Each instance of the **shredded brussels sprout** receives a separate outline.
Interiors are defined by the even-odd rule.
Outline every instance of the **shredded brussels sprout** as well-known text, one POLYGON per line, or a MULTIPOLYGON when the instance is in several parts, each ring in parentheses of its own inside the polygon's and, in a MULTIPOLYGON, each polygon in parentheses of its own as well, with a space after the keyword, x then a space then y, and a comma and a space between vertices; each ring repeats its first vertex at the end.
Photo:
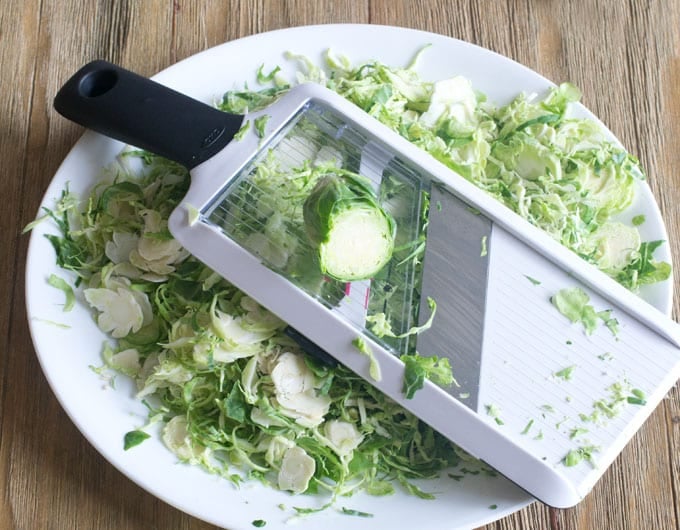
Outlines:
POLYGON ((618 145, 607 140, 600 126, 594 121, 572 117, 569 108, 581 98, 580 90, 565 82, 543 96, 520 94, 507 105, 496 107, 472 87, 468 80, 458 77, 433 83, 422 79, 416 71, 417 60, 406 68, 395 68, 376 61, 352 67, 350 61, 328 51, 325 70, 302 59, 298 81, 318 81, 333 89, 534 224, 588 261, 592 262, 629 289, 636 290, 642 285, 665 280, 670 276, 670 264, 653 259, 653 252, 662 242, 640 242, 636 225, 624 228, 611 219, 632 204, 637 183, 645 178, 637 159, 618 145))
POLYGON ((236 483, 250 478, 287 491, 326 494, 333 498, 360 490, 373 495, 388 495, 401 485, 410 493, 430 499, 412 480, 432 477, 470 457, 344 366, 329 366, 308 355, 283 332, 284 323, 190 255, 176 248, 166 229, 167 217, 185 194, 190 180, 187 171, 179 166, 149 153, 124 152, 89 196, 80 202, 66 192, 55 208, 63 233, 49 238, 61 251, 64 265, 76 273, 99 326, 117 340, 104 348, 103 359, 108 367, 137 381, 138 397, 151 407, 150 418, 163 418, 162 442, 182 461, 201 466, 236 483), (141 173, 129 170, 131 158, 144 161, 141 173), (154 271, 147 263, 159 264, 154 271))
MULTIPOLYGON (((150 419, 164 419, 163 442, 183 461, 199 465, 236 483, 251 478, 293 493, 325 493, 333 499, 360 490, 375 496, 392 494, 397 483, 412 495, 433 498, 412 480, 437 476, 444 470, 462 463, 461 473, 472 468, 471 457, 343 366, 329 366, 304 353, 283 331, 285 324, 187 253, 173 239, 167 228, 167 217, 187 192, 190 177, 183 167, 145 152, 126 150, 83 201, 66 189, 54 209, 48 212, 62 233, 48 236, 56 252, 58 266, 74 272, 100 328, 118 340, 104 350, 104 364, 135 379, 139 398, 150 404, 150 419)), ((415 61, 405 69, 374 62, 353 66, 347 58, 329 52, 323 69, 300 56, 287 56, 301 63, 295 82, 311 80, 325 84, 410 140, 588 260, 597 263, 630 289, 669 277, 670 265, 655 261, 652 254, 661 242, 640 242, 632 227, 618 227, 610 218, 631 204, 635 182, 643 178, 638 161, 619 147, 604 140, 596 124, 568 117, 568 106, 581 97, 575 86, 563 84, 541 99, 520 95, 507 106, 495 108, 462 77, 432 83, 419 78, 415 61)), ((260 67, 258 78, 267 87, 226 92, 219 107, 235 113, 261 108, 272 102, 293 83, 282 78, 278 68, 266 76, 260 67)), ((448 361, 408 355, 403 358, 409 369, 404 391, 411 396, 429 376, 442 384, 454 383, 448 361)), ((277 207, 266 229, 285 243, 286 197, 271 195, 277 207)), ((325 162, 296 175, 300 193, 308 193, 314 172, 333 165, 333 153, 313 153, 325 162)), ((425 241, 416 241, 408 259, 418 260, 425 241)), ((390 323, 375 315, 373 323, 390 336, 390 323)), ((127 447, 142 441, 144 434, 127 435, 127 447)), ((264 165, 261 179, 272 178, 264 165)))

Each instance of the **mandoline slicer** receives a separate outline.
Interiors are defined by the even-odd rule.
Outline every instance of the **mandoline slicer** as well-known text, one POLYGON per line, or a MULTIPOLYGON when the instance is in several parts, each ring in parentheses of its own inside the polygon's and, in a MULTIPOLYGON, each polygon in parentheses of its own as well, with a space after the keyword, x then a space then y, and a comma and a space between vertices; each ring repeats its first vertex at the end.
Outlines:
POLYGON ((294 329, 475 456, 482 459, 544 503, 558 507, 570 507, 583 498, 680 375, 679 327, 670 319, 404 139, 329 90, 310 84, 294 87, 269 108, 243 116, 228 115, 111 64, 99 60, 82 68, 59 92, 54 107, 66 117, 96 131, 178 161, 191 169, 191 188, 169 219, 169 229, 186 249, 288 323, 294 329), (283 171, 323 159, 370 177, 385 206, 398 221, 397 246, 415 241, 427 230, 423 268, 398 255, 372 280, 341 285, 320 276, 300 223, 292 221, 282 231, 276 203, 263 212, 253 209, 267 194, 267 181, 257 169, 273 162, 283 171), (428 381, 410 400, 402 393, 404 366, 398 355, 412 352, 449 357, 459 384, 443 389, 428 381), (604 323, 589 335, 554 309, 550 298, 563 288, 582 287, 596 311, 610 310, 620 327, 616 335, 604 323), (370 316, 385 314, 396 336, 427 320, 430 314, 429 297, 437 303, 432 329, 407 338, 380 338, 371 331, 370 316), (369 376, 369 359, 352 344, 360 336, 366 341, 381 369, 381 378, 369 376), (232 138, 249 121, 252 127, 239 139, 232 138), (262 138, 254 131, 267 120, 262 138))

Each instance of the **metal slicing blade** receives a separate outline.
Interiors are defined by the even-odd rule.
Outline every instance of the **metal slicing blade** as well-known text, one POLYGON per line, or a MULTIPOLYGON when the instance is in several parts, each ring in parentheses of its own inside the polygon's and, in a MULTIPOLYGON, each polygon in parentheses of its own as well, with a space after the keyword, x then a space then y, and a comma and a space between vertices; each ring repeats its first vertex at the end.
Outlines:
MULTIPOLYGON (((492 224, 488 218, 478 213, 448 191, 435 185, 430 190, 430 211, 428 223, 421 296, 421 307, 426 308, 429 296, 437 302, 437 313, 431 328, 417 338, 417 351, 424 356, 435 355, 449 358, 457 384, 446 388, 448 392, 473 410, 477 411, 480 379, 488 273, 487 245, 489 244, 492 224)), ((421 323, 426 320, 427 315, 421 315, 421 323)))

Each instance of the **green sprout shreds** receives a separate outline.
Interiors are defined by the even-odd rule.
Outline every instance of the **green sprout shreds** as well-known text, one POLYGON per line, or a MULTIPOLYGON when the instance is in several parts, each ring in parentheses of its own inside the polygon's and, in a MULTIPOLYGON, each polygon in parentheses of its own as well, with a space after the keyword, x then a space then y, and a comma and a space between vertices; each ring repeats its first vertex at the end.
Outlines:
MULTIPOLYGON (((237 484, 252 479, 292 493, 326 494, 331 500, 360 490, 372 495, 390 495, 397 487, 426 500, 434 496, 415 484, 458 465, 457 477, 479 463, 344 366, 323 364, 307 354, 283 332, 286 324, 187 253, 169 233, 167 218, 188 191, 189 175, 185 168, 149 153, 128 149, 104 173, 88 196, 77 197, 66 189, 55 206, 40 219, 51 219, 59 233, 46 236, 55 249, 57 265, 69 272, 98 325, 108 336, 104 365, 135 380, 139 399, 149 406, 149 422, 162 420, 161 440, 181 461, 200 466, 237 484)), ((375 61, 354 67, 346 58, 330 54, 322 68, 297 55, 286 56, 301 65, 294 82, 314 81, 328 86, 633 290, 670 276, 670 265, 655 261, 653 254, 662 242, 642 242, 636 229, 611 220, 632 203, 636 182, 644 178, 636 158, 606 140, 597 123, 569 117, 569 107, 581 97, 576 87, 565 83, 536 99, 520 94, 506 106, 494 107, 461 76, 432 83, 419 77, 415 62, 402 69, 375 61)), ((265 214, 269 238, 282 244, 279 254, 254 237, 250 242, 273 263, 294 260, 297 237, 285 229, 290 217, 302 218, 301 204, 319 180, 333 170, 335 153, 314 153, 315 160, 296 171, 272 171, 265 161, 256 183, 268 191, 246 207, 265 214)), ((292 86, 276 67, 268 74, 260 68, 257 79, 268 86, 227 91, 218 108, 235 114, 264 108, 292 86)), ((411 352, 401 358, 406 366, 404 392, 409 398, 429 379, 442 386, 455 383, 447 358, 423 357, 411 352)), ((366 319, 375 336, 400 338, 427 330, 435 313, 436 303, 429 299, 430 320, 401 334, 385 312, 370 313, 366 319)), ((564 314, 585 324, 601 318, 613 330, 615 323, 608 313, 593 314, 586 299, 574 292, 562 299, 564 314)), ((394 265, 421 262, 425 239, 398 242, 408 256, 394 265)), ((377 210, 373 219, 381 234, 392 235, 390 220, 377 210)), ((246 122, 240 134, 263 134, 266 118, 254 123, 246 122)), ((593 448, 584 448, 567 458, 567 466, 590 458, 593 448)), ((147 438, 141 430, 126 434, 125 445, 131 447, 147 438)), ((643 404, 645 395, 639 391, 622 394, 623 400, 643 404)), ((50 282, 65 293, 69 308, 72 292, 56 277, 50 282)), ((321 297, 333 297, 321 279, 315 287, 321 297)), ((369 516, 361 512, 343 508, 346 515, 369 516)), ((300 281, 308 277, 296 261, 300 281)), ((392 253, 391 241, 381 253, 392 253)), ((357 277, 371 276, 367 269, 357 277)))
POLYGON ((66 312, 71 311, 75 305, 76 300, 74 292, 72 287, 67 281, 60 277, 52 273, 47 280, 49 285, 63 291, 65 297, 65 301, 63 307, 63 311, 66 312))
POLYGON ((566 467, 573 467, 584 461, 590 462, 591 466, 595 467, 594 453, 599 452, 599 447, 592 445, 588 445, 584 446, 581 446, 571 450, 566 454, 562 461, 566 467))
MULTIPOLYGON (((333 498, 361 490, 373 495, 389 495, 399 488, 426 499, 432 496, 416 486, 413 480, 433 477, 469 457, 442 436, 343 366, 328 366, 307 355, 283 333, 284 323, 182 249, 167 231, 167 218, 188 189, 189 176, 185 169, 149 153, 126 153, 105 175, 88 198, 55 206, 63 232, 50 239, 77 278, 98 326, 116 341, 107 341, 103 356, 107 367, 135 379, 139 398, 150 405, 150 417, 163 419, 162 441, 182 461, 198 465, 237 484, 251 478, 287 491, 326 494, 333 498), (134 156, 144 162, 144 170, 138 174, 129 171, 125 161, 134 156)), ((125 448, 133 447, 150 436, 139 430, 125 434, 125 448)))
POLYGON ((405 366, 405 372, 402 391, 407 399, 412 399, 417 391, 423 388, 426 378, 442 386, 448 386, 455 383, 448 357, 439 358, 435 356, 424 357, 419 355, 412 355, 408 354, 400 356, 405 366))
POLYGON ((369 358, 369 375, 374 381, 379 382, 382 380, 382 374, 379 362, 375 357, 373 352, 366 342, 362 337, 357 337, 352 343, 358 351, 369 358))
POLYGON ((560 313, 566 317, 573 323, 581 323, 587 335, 591 335, 596 329, 599 322, 602 322, 615 337, 619 333, 618 320, 612 316, 612 310, 608 309, 597 312, 590 302, 590 297, 582 288, 578 287, 561 289, 551 297, 551 302, 560 313))

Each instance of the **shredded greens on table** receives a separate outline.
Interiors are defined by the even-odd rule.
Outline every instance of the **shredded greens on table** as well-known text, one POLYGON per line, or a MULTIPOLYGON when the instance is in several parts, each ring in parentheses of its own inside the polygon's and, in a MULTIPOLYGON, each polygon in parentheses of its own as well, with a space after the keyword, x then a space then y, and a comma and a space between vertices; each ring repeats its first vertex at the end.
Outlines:
MULTIPOLYGON (((126 149, 100 179, 89 197, 76 197, 66 188, 56 206, 47 213, 57 224, 61 234, 47 236, 55 249, 58 266, 71 271, 100 328, 114 339, 104 346, 105 365, 136 380, 138 396, 148 405, 150 418, 163 419, 162 441, 183 461, 197 464, 236 483, 252 479, 295 493, 324 493, 334 498, 361 490, 372 495, 389 495, 398 483, 408 492, 427 499, 433 496, 414 484, 414 479, 434 477, 452 466, 483 466, 345 367, 325 364, 304 353, 283 331, 285 324, 186 252, 172 237, 167 228, 167 217, 185 194, 190 180, 186 169, 150 153, 126 149)), ((295 81, 284 79, 278 68, 267 74, 260 67, 258 79, 264 88, 227 91, 218 107, 236 113, 261 109, 287 90, 293 82, 315 81, 328 86, 417 145, 631 289, 669 277, 670 265, 655 261, 653 253, 661 242, 641 242, 637 229, 611 220, 632 203, 636 182, 644 178, 636 158, 606 140, 596 123, 569 117, 569 106, 581 97, 574 85, 562 84, 542 98, 521 94, 507 106, 495 107, 462 76, 433 83, 420 78, 415 61, 404 69, 373 62, 356 66, 329 52, 323 69, 302 57, 288 56, 301 65, 295 81)), ((453 382, 449 363, 408 355, 404 392, 411 395, 430 377, 444 385, 453 382)), ((143 429, 133 429, 125 438, 126 449, 144 441, 143 429)), ((65 293, 71 306, 70 288, 56 277, 50 282, 65 293)), ((590 455, 582 450, 569 458, 569 464, 590 455)))

